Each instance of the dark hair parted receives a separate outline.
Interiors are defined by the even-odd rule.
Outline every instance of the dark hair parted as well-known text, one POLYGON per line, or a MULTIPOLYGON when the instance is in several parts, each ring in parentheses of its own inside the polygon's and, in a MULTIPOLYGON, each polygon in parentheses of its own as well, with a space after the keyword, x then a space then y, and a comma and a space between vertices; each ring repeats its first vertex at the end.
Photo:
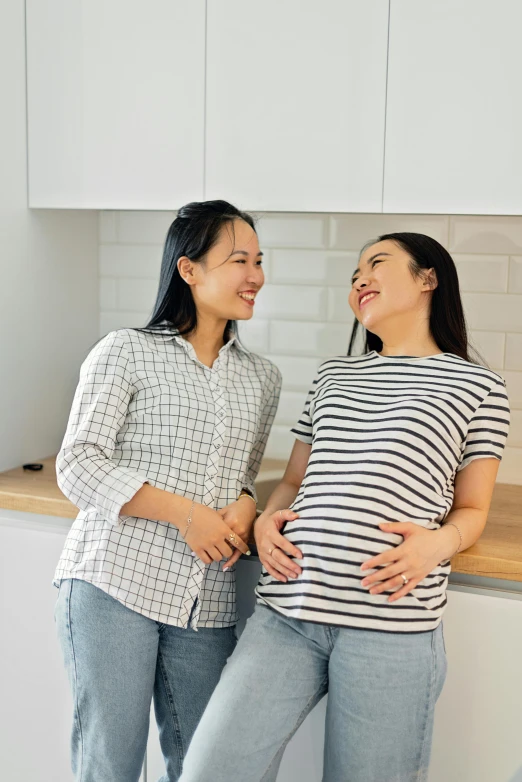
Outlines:
MULTIPOLYGON (((150 320, 142 331, 151 331, 173 329, 184 335, 192 333, 197 325, 197 310, 190 287, 181 277, 177 265, 179 258, 185 256, 195 263, 204 263, 206 255, 218 240, 222 228, 227 225, 234 232, 234 221, 239 219, 244 221, 255 230, 253 217, 222 199, 202 202, 192 202, 182 207, 168 230, 164 246, 157 297, 150 320)), ((235 332, 235 321, 229 321, 225 329, 225 336, 235 332)))
MULTIPOLYGON (((434 269, 437 277, 437 286, 432 293, 429 326, 431 334, 441 351, 454 354, 468 361, 479 363, 485 363, 475 350, 469 346, 466 323, 460 293, 458 276, 454 261, 446 249, 434 239, 423 234, 407 232, 386 233, 366 245, 363 250, 378 242, 389 240, 400 246, 411 257, 410 270, 415 278, 423 276, 428 269, 434 269)), ((383 346, 382 340, 372 332, 365 330, 364 337, 364 351, 368 352, 373 350, 380 352, 383 346)), ((347 355, 351 355, 358 332, 359 322, 355 318, 347 355)))

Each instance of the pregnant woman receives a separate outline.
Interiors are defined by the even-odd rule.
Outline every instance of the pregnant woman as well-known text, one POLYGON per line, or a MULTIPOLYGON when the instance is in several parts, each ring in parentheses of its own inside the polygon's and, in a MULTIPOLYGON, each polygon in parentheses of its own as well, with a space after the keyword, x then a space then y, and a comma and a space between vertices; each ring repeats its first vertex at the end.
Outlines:
POLYGON ((237 339, 235 321, 252 318, 255 298, 264 281, 258 241, 252 218, 222 200, 185 205, 171 225, 166 239, 156 306, 147 328, 114 331, 99 342, 83 364, 66 434, 57 462, 58 483, 66 496, 81 509, 68 536, 54 579, 59 591, 55 616, 73 696, 72 766, 80 782, 135 782, 140 776, 147 740, 152 697, 168 774, 163 780, 177 781, 188 743, 236 641, 235 564, 241 553, 249 553, 247 544, 256 512, 254 483, 278 403, 280 374, 269 361, 246 350, 237 339))
POLYGON ((348 299, 357 320, 365 329, 366 353, 330 359, 321 366, 294 432, 297 439, 285 474, 255 526, 255 536, 264 569, 257 589, 258 603, 198 727, 185 762, 182 782, 256 782, 274 780, 285 745, 313 706, 328 692, 323 782, 423 782, 427 779, 435 704, 444 684, 446 665, 441 622, 446 600, 450 557, 472 545, 483 531, 509 423, 509 408, 503 378, 470 359, 456 269, 451 257, 439 243, 423 234, 386 234, 363 250, 348 299))

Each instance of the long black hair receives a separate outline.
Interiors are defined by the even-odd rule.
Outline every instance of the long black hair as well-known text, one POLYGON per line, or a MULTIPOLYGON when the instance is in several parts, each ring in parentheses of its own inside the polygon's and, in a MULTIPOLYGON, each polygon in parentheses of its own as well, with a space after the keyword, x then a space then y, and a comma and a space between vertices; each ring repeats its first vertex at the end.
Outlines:
MULTIPOLYGON (((158 292, 152 314, 147 324, 142 331, 175 330, 184 335, 193 332, 197 325, 197 310, 190 287, 180 275, 177 264, 180 257, 186 256, 192 261, 197 263, 204 262, 207 253, 217 241, 222 227, 229 225, 233 234, 233 222, 238 219, 245 221, 255 232, 255 225, 252 217, 224 200, 213 200, 201 202, 192 202, 182 207, 168 230, 163 252, 158 292)), ((225 336, 231 335, 236 329, 235 321, 228 321, 225 330, 225 336)))
MULTIPOLYGON (((454 261, 446 249, 434 239, 423 234, 407 232, 382 234, 375 240, 366 244, 364 250, 375 243, 387 240, 393 241, 410 255, 410 270, 414 278, 422 276, 426 270, 433 268, 436 274, 438 284, 432 293, 429 323, 430 332, 439 349, 443 352, 452 353, 468 361, 479 363, 485 363, 482 358, 469 344, 466 323, 460 293, 458 276, 454 261)), ((380 352, 383 347, 382 341, 376 334, 364 329, 364 352, 374 351, 380 352)), ((348 351, 351 356, 360 323, 355 319, 352 330, 348 351)))

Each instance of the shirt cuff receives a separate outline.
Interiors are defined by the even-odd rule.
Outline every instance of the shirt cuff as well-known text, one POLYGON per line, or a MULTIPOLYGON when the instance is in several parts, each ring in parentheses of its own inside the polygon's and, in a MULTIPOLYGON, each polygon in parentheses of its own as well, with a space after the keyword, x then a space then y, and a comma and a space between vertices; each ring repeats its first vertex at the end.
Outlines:
POLYGON ((144 484, 148 482, 148 478, 137 473, 129 472, 129 470, 115 467, 111 471, 98 486, 96 494, 96 507, 99 513, 111 524, 115 526, 121 523, 123 519, 120 515, 121 509, 126 503, 130 501, 144 484))
POLYGON ((313 441, 312 435, 303 432, 294 428, 290 430, 296 439, 301 441, 307 444, 311 445, 313 441))

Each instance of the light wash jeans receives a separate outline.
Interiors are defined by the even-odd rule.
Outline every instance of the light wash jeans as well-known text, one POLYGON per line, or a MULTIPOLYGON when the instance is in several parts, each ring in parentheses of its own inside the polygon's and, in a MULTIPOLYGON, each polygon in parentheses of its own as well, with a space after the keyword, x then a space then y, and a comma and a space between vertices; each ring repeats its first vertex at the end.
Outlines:
POLYGON ((427 779, 435 704, 442 689, 446 673, 446 660, 441 625, 435 631, 415 634, 389 633, 342 628, 289 619, 262 605, 257 605, 224 672, 195 733, 185 761, 181 782, 265 782, 275 780, 285 746, 307 714, 328 691, 323 782, 423 782, 427 779))
POLYGON ((153 698, 167 773, 162 782, 173 782, 179 779, 184 756, 192 735, 224 667, 236 644, 235 628, 190 630, 159 623, 129 609, 92 584, 81 580, 68 579, 61 582, 55 613, 58 633, 73 693, 74 713, 71 743, 73 771, 78 782, 134 782, 139 779, 147 742, 151 702, 153 698))

